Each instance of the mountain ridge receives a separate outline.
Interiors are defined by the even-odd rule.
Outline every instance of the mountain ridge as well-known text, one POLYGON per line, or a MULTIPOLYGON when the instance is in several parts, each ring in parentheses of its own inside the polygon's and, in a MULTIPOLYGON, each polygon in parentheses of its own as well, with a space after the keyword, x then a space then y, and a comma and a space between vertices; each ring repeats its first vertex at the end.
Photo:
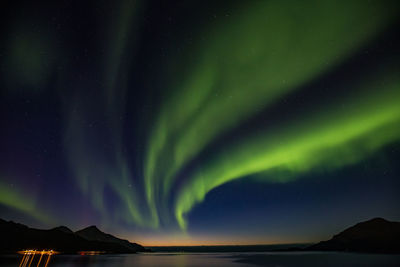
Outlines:
POLYGON ((129 249, 129 248, 134 249, 140 249, 142 246, 136 243, 133 243, 125 239, 118 238, 110 234, 105 233, 98 229, 97 226, 93 225, 77 231, 74 233, 79 236, 88 240, 93 241, 106 242, 117 243, 129 249))
POLYGON ((149 251, 142 246, 136 243, 132 243, 127 240, 121 239, 101 231, 96 227, 97 230, 95 238, 85 235, 85 229, 92 228, 88 227, 78 231, 74 232, 65 226, 61 226, 46 230, 41 229, 31 228, 25 225, 11 221, 7 221, 0 218, 0 253, 14 253, 20 250, 31 249, 50 249, 58 251, 62 253, 76 253, 80 251, 102 251, 106 253, 129 253, 144 252, 149 251))
MULTIPOLYGON (((125 253, 148 252, 149 250, 138 244, 122 239, 101 231, 97 226, 93 225, 74 232, 65 226, 61 226, 46 230, 31 228, 25 225, 11 221, 6 221, 0 218, 0 253, 11 253, 26 249, 52 249, 64 253, 74 253, 91 250, 102 251, 106 253, 125 253)), ((319 242, 305 248, 294 247, 271 250, 274 251, 338 251, 368 253, 400 253, 400 222, 389 221, 385 219, 377 217, 369 220, 357 223, 332 236, 329 240, 319 242)))
POLYGON ((322 241, 307 248, 306 250, 329 251, 367 252, 370 253, 400 253, 400 222, 389 221, 379 217, 377 217, 372 219, 358 223, 332 236, 332 238, 326 241, 322 241))

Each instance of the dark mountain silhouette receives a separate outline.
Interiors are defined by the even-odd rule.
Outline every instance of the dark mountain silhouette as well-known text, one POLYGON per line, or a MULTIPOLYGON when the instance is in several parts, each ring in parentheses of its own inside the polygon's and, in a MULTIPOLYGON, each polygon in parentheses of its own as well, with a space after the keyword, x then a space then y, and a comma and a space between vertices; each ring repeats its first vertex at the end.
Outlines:
POLYGON ((61 231, 65 233, 68 233, 73 234, 74 232, 72 230, 65 226, 60 226, 55 228, 51 229, 53 230, 56 230, 61 231))
POLYGON ((77 235, 87 240, 93 241, 106 242, 115 243, 120 245, 125 248, 134 250, 138 251, 142 251, 143 247, 142 246, 137 244, 138 243, 132 243, 127 240, 117 238, 109 234, 107 234, 101 231, 95 226, 92 226, 85 228, 74 233, 77 235))
MULTIPOLYGON (((75 232, 64 226, 60 226, 49 230, 41 230, 28 227, 22 224, 17 223, 0 219, 0 253, 10 253, 25 249, 52 249, 64 253, 75 253, 79 251, 103 251, 107 253, 131 253, 149 251, 140 245, 124 240, 103 232, 95 226, 91 226, 75 232)), ((400 253, 400 222, 391 222, 381 218, 375 218, 373 219, 359 223, 349 228, 334 236, 329 240, 320 242, 306 248, 289 248, 274 250, 275 251, 340 251, 357 252, 380 253, 400 253)))
POLYGON ((146 251, 145 248, 135 243, 131 243, 126 240, 119 239, 111 235, 104 233, 97 229, 93 232, 93 227, 86 228, 75 233, 68 228, 64 226, 57 227, 49 230, 43 230, 30 228, 22 224, 17 223, 0 219, 0 252, 5 253, 10 253, 26 249, 52 249, 64 253, 75 253, 79 251, 103 251, 107 253, 133 253, 146 251))
POLYGON ((376 218, 359 223, 349 228, 334 236, 329 240, 320 242, 307 248, 306 250, 329 251, 346 251, 357 252, 380 253, 400 253, 400 222, 391 222, 381 218, 376 218))

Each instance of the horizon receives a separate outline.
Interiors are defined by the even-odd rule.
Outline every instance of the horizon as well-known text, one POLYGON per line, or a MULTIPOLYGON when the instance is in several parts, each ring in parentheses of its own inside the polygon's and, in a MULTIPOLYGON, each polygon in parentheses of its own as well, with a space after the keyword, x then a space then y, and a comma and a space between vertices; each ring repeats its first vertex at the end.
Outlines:
POLYGON ((298 241, 274 241, 267 243, 261 243, 267 241, 249 241, 246 243, 229 242, 227 243, 219 243, 222 241, 213 241, 213 239, 208 237, 202 236, 202 240, 203 239, 207 240, 200 243, 195 243, 199 241, 193 240, 193 235, 192 237, 186 236, 181 239, 177 240, 176 236, 174 237, 168 237, 174 241, 169 240, 169 243, 162 243, 166 241, 157 240, 153 241, 147 241, 143 242, 138 239, 121 236, 114 235, 113 233, 102 231, 104 230, 100 229, 95 225, 91 225, 80 228, 75 230, 65 225, 61 225, 48 228, 38 228, 27 225, 21 222, 16 222, 12 220, 8 220, 0 217, 0 219, 8 222, 12 222, 17 224, 21 224, 27 226, 32 229, 46 230, 50 230, 55 229, 61 227, 65 227, 70 230, 74 233, 93 227, 106 234, 109 234, 118 238, 127 240, 132 243, 137 243, 145 247, 163 248, 182 247, 221 247, 250 246, 248 247, 255 246, 301 246, 315 244, 321 241, 327 240, 346 229, 354 226, 360 223, 363 223, 378 219, 382 219, 385 221, 393 222, 393 221, 380 217, 374 217, 367 220, 357 222, 344 228, 337 232, 330 235, 329 238, 323 238, 318 240, 298 241), (180 240, 186 240, 184 241, 178 241, 180 240), (146 243, 151 242, 153 243, 146 243))
POLYGON ((118 238, 125 239, 132 243, 137 243, 145 247, 179 247, 186 246, 190 247, 203 246, 264 246, 283 245, 306 244, 311 244, 319 241, 311 242, 284 242, 282 243, 278 241, 274 241, 270 243, 223 243, 225 244, 217 243, 209 243, 212 242, 209 238, 203 237, 202 238, 208 240, 204 243, 192 243, 197 241, 192 240, 188 240, 188 236, 182 238, 187 241, 176 243, 181 241, 176 241, 176 237, 169 237, 174 241, 169 243, 164 243, 158 244, 163 241, 153 241, 153 243, 141 242, 140 239, 130 238, 124 236, 116 235, 113 233, 108 232, 101 229, 96 225, 90 225, 75 229, 70 227, 66 225, 58 225, 51 227, 45 228, 37 227, 33 227, 22 222, 10 220, 4 218, 0 218, 1 219, 7 222, 13 222, 17 224, 21 224, 33 229, 46 230, 51 230, 60 227, 65 227, 70 230, 74 233, 91 227, 95 227, 102 232, 107 233, 105 234, 110 234, 118 238))
POLYGON ((373 1, 293 0, 243 1, 122 0, 112 1, 54 1, 50 3, 17 0, 6 1, 0 11, 0 201, 0 217, 41 229, 62 225, 74 230, 95 225, 104 232, 147 246, 286 244, 319 242, 359 222, 378 217, 400 222, 400 65, 399 4, 392 0, 373 1))

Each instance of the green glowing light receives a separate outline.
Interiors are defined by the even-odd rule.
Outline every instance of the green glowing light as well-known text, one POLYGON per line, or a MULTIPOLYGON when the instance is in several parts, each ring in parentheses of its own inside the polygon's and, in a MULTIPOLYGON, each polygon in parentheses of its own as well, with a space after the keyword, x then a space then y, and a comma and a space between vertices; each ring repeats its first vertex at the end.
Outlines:
POLYGON ((66 116, 68 122, 64 137, 64 142, 67 152, 68 159, 73 171, 76 181, 83 193, 87 195, 94 207, 102 216, 104 225, 109 222, 111 217, 105 207, 104 192, 106 188, 111 190, 119 199, 121 203, 116 210, 112 211, 117 218, 111 218, 115 220, 121 219, 126 222, 154 228, 158 226, 158 221, 155 215, 148 216, 145 210, 140 208, 139 191, 138 191, 126 158, 123 152, 123 126, 120 118, 125 111, 125 101, 127 86, 127 76, 128 60, 132 60, 130 51, 134 38, 133 30, 137 27, 135 16, 140 7, 139 1, 122 1, 116 12, 111 15, 113 19, 109 26, 108 38, 111 42, 106 43, 106 53, 103 59, 104 63, 102 95, 104 95, 105 101, 104 109, 99 111, 105 114, 106 120, 110 126, 109 131, 110 139, 109 144, 112 149, 111 154, 105 155, 97 150, 100 144, 94 144, 90 135, 85 129, 86 109, 78 104, 70 106, 66 116))
MULTIPOLYGON (((331 169, 354 163, 366 157, 383 146, 400 138, 400 80, 397 76, 398 70, 391 76, 379 79, 372 83, 366 85, 362 95, 355 95, 341 102, 345 108, 340 105, 325 108, 314 114, 305 114, 303 120, 281 127, 274 132, 248 139, 213 158, 209 165, 198 170, 191 180, 180 193, 176 202, 175 215, 181 227, 186 228, 186 222, 183 215, 191 209, 195 203, 202 201, 207 193, 214 188, 230 181, 253 174, 280 169, 286 169, 295 175, 320 168, 331 169)), ((274 175, 268 175, 266 179, 274 179, 274 175)))
POLYGON ((34 200, 30 198, 18 191, 18 189, 7 185, 0 182, 0 204, 1 204, 14 209, 22 212, 42 222, 49 223, 55 221, 47 215, 37 207, 34 200))
POLYGON ((231 15, 207 26, 194 45, 183 52, 191 57, 171 56, 168 68, 183 71, 181 76, 174 75, 164 86, 167 94, 152 122, 143 165, 134 170, 124 152, 124 126, 118 118, 124 113, 128 87, 128 63, 125 59, 135 38, 127 37, 134 27, 137 5, 130 2, 123 2, 118 18, 110 28, 110 43, 104 60, 105 66, 102 91, 104 105, 100 108, 109 125, 110 149, 107 156, 85 128, 85 116, 88 111, 77 103, 68 107, 65 140, 68 157, 78 184, 104 218, 110 217, 104 202, 104 189, 111 189, 121 203, 115 212, 117 219, 143 227, 157 228, 175 218, 182 229, 187 227, 185 216, 210 190, 230 181, 255 174, 266 173, 263 179, 286 182, 297 178, 305 172, 337 168, 360 161, 383 146, 399 138, 399 130, 395 123, 399 121, 399 100, 397 70, 389 69, 390 77, 379 74, 359 86, 365 89, 363 95, 348 95, 343 101, 347 108, 340 110, 337 102, 328 107, 318 106, 313 114, 300 114, 296 120, 284 121, 278 126, 258 135, 241 136, 237 143, 228 145, 185 174, 181 181, 177 182, 180 172, 218 138, 240 126, 253 116, 278 103, 281 99, 324 75, 350 58, 357 51, 384 31, 396 17, 398 10, 394 1, 378 1, 371 3, 356 1, 310 1, 275 1, 241 2, 231 15), (273 176, 279 168, 292 174, 287 177, 273 176), (143 176, 144 193, 139 187, 143 176), (384 78, 384 87, 379 83, 384 78))
POLYGON ((38 92, 42 91, 52 72, 56 56, 53 46, 53 40, 46 38, 52 34, 47 35, 35 33, 32 31, 27 32, 18 29, 18 33, 8 40, 8 45, 4 59, 7 65, 5 80, 7 81, 10 87, 19 90, 26 88, 30 88, 38 92))
MULTIPOLYGON (((241 11, 220 22, 217 26, 209 28, 197 50, 187 52, 198 56, 191 57, 192 62, 182 62, 181 68, 191 69, 186 77, 178 77, 183 81, 174 83, 175 92, 163 106, 151 134, 145 168, 145 183, 147 199, 153 212, 157 213, 157 207, 167 199, 179 171, 217 137, 227 132, 261 110, 320 75, 328 71, 347 58, 358 48, 374 37, 395 19, 396 8, 392 8, 390 3, 377 2, 372 5, 367 5, 362 1, 339 2, 335 1, 293 1, 287 2, 277 1, 243 2, 240 7, 241 11)), ((181 222, 182 213, 188 211, 193 204, 185 206, 180 203, 176 217, 181 222)), ((195 185, 200 188, 205 186, 200 181, 195 185)), ((181 196, 180 199, 191 198, 187 192, 188 196, 181 196)), ((217 160, 214 164, 224 164, 217 160)))

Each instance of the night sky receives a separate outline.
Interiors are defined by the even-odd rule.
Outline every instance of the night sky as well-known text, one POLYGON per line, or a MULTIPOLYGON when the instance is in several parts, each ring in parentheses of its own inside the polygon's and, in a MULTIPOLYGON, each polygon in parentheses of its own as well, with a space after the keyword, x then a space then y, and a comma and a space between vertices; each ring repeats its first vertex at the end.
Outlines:
POLYGON ((145 245, 232 244, 259 244, 313 242, 325 239, 355 223, 375 217, 400 221, 400 36, 400 4, 396 1, 371 0, 347 1, 294 0, 258 1, 61 1, 5 1, 0 7, 0 217, 40 228, 66 225, 75 230, 94 224, 103 230, 145 245))

